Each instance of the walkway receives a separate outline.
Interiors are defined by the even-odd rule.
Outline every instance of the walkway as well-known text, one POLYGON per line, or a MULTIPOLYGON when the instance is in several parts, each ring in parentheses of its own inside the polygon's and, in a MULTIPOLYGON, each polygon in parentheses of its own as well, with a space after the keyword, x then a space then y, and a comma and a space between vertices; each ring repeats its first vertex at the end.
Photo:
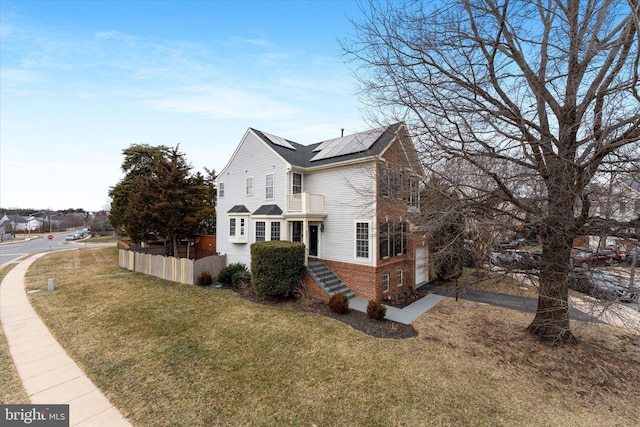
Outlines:
MULTIPOLYGON (((401 309, 386 305, 387 310, 384 318, 390 320, 404 324, 410 324, 419 317, 440 302, 440 301, 446 297, 436 294, 429 294, 417 301, 401 309)), ((349 307, 362 312, 366 312, 368 301, 359 297, 355 297, 349 300, 349 307)))
POLYGON ((27 270, 34 261, 46 253, 41 253, 22 261, 11 270, 4 279, 0 288, 0 320, 17 370, 32 404, 69 404, 70 416, 70 426, 85 426, 89 427, 106 426, 132 426, 65 352, 52 335, 31 306, 24 288, 24 277, 27 270))

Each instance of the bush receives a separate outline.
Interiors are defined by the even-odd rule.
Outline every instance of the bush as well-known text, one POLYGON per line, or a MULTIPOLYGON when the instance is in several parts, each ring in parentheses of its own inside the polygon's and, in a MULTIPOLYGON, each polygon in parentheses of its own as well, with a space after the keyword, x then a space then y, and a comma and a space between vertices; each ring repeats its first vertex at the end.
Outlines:
POLYGON ((347 295, 342 293, 338 293, 331 296, 328 302, 329 309, 334 313, 339 314, 344 314, 348 312, 349 308, 349 301, 347 295))
POLYGON ((209 286, 213 283, 213 280, 210 272, 206 271, 202 271, 197 277, 196 281, 197 285, 204 287, 209 286))
POLYGON ((218 282, 224 285, 237 287, 239 284, 238 278, 241 276, 239 275, 248 273, 246 265, 242 263, 233 263, 221 269, 217 277, 218 282))
POLYGON ((238 288, 245 284, 250 283, 251 283, 251 275, 249 271, 245 270, 241 271, 238 271, 232 275, 232 285, 234 288, 238 288))
POLYGON ((367 307, 367 315, 370 319, 375 320, 382 320, 385 316, 386 312, 386 308, 381 302, 373 300, 369 300, 367 307))
POLYGON ((284 241, 268 241, 266 242, 258 242, 251 245, 251 267, 253 287, 256 293, 265 295, 287 297, 293 295, 301 284, 305 268, 304 264, 305 248, 303 244, 284 241))

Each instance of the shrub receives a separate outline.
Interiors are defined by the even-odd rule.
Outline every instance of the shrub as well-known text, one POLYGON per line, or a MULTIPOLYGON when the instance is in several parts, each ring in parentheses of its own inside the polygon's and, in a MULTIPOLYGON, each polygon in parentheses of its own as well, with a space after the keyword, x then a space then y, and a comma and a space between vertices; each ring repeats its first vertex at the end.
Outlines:
POLYGON ((305 249, 304 244, 285 241, 268 241, 266 242, 258 242, 251 245, 251 267, 253 287, 256 293, 266 295, 287 297, 293 295, 300 286, 305 269, 304 265, 305 249))
POLYGON ((196 281, 197 285, 204 287, 209 286, 213 283, 213 280, 210 272, 206 271, 202 271, 197 277, 196 281))
POLYGON ((382 320, 385 316, 386 312, 386 308, 381 302, 373 300, 369 300, 367 307, 367 315, 370 319, 377 320, 382 320))
POLYGON ((349 308, 349 301, 347 295, 342 293, 338 293, 331 296, 328 302, 329 309, 334 313, 339 314, 344 314, 348 312, 349 308))
POLYGON ((245 270, 241 271, 238 271, 233 274, 232 279, 232 285, 234 288, 238 288, 245 284, 250 283, 251 283, 251 275, 249 271, 245 270))
POLYGON ((239 282, 234 283, 234 276, 243 273, 247 273, 247 268, 245 264, 241 263, 233 263, 221 269, 217 277, 218 282, 224 285, 238 287, 239 282))

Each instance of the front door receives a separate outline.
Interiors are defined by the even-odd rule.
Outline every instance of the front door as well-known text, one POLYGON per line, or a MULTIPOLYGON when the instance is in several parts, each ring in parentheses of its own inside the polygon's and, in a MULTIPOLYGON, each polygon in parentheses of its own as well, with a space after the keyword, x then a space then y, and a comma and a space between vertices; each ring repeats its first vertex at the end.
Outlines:
POLYGON ((318 225, 310 225, 309 228, 309 256, 318 256, 318 225))

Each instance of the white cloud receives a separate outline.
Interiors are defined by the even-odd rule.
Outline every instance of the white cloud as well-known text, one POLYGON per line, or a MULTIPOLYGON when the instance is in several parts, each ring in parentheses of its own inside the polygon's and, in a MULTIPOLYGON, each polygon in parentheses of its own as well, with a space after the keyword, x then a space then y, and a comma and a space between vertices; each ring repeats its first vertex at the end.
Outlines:
POLYGON ((153 109, 171 112, 200 114, 219 119, 236 119, 253 120, 258 119, 279 120, 298 115, 298 109, 281 100, 266 98, 260 93, 227 87, 205 86, 194 86, 174 89, 174 95, 168 95, 145 102, 153 109))
POLYGON ((104 31, 96 32, 94 35, 96 39, 103 39, 121 41, 131 46, 133 46, 135 42, 139 41, 144 39, 139 37, 127 34, 125 34, 115 30, 104 31))

